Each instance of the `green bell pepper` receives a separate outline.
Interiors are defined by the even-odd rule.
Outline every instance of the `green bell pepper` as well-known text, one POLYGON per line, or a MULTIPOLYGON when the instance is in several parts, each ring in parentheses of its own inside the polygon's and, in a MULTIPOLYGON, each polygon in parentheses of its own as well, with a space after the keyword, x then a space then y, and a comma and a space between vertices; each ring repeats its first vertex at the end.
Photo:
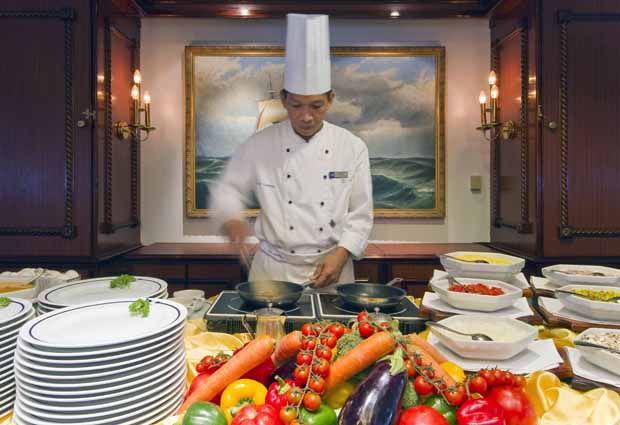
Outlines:
POLYGON ((228 422, 224 413, 217 405, 209 402, 196 402, 189 407, 186 412, 183 419, 182 425, 227 425, 228 422))
POLYGON ((299 418, 304 425, 337 425, 338 420, 335 411, 331 408, 325 404, 321 404, 319 408, 315 412, 310 412, 305 409, 301 409, 299 414, 299 418))
POLYGON ((456 408, 447 402, 442 396, 438 395, 432 395, 425 400, 423 404, 432 408, 440 413, 447 421, 449 425, 457 425, 456 408))

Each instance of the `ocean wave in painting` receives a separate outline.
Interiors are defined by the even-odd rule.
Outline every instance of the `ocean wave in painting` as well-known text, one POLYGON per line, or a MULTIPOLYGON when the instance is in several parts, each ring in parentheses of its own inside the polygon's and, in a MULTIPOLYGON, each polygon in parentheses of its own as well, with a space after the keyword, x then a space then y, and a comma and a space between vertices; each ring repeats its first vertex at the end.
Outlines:
MULTIPOLYGON (((431 209, 435 207, 435 161, 431 158, 370 158, 371 166, 373 190, 374 207, 380 209, 431 209)), ((196 207, 200 209, 208 209, 209 185, 214 182, 223 170, 228 158, 198 157, 196 161, 196 207)))

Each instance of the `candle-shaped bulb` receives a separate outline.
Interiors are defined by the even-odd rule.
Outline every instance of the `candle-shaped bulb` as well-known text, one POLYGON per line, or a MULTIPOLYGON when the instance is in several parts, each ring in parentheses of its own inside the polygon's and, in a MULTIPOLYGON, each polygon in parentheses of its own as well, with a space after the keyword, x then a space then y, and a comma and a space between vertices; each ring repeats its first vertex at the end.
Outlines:
POLYGON ((140 71, 136 69, 133 75, 133 80, 136 85, 142 84, 141 83, 141 76, 140 71))
POLYGON ((497 76, 495 72, 493 71, 491 71, 488 78, 489 85, 492 86, 496 84, 497 82, 497 76))
POLYGON ((133 100, 138 100, 139 98, 139 90, 137 86, 138 85, 133 85, 132 89, 131 90, 131 96, 133 100))
POLYGON ((147 105, 151 103, 151 99, 150 95, 148 91, 146 91, 143 97, 144 103, 147 105))
POLYGON ((491 89, 491 98, 493 99, 497 99, 499 94, 499 91, 497 86, 495 85, 493 85, 491 89))
POLYGON ((486 94, 485 93, 483 89, 480 93, 479 97, 479 101, 482 105, 486 104, 487 100, 486 94))

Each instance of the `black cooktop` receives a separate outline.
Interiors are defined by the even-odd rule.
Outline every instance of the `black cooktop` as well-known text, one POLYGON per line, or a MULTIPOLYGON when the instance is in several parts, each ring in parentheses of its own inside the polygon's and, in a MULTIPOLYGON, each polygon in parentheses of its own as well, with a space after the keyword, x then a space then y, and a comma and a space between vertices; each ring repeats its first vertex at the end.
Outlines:
MULTIPOLYGON (((214 320, 239 319, 244 316, 251 318, 256 316, 252 313, 262 307, 246 303, 242 300, 237 291, 222 291, 218 296, 206 314, 204 318, 214 320)), ((317 315, 313 301, 313 296, 310 294, 304 294, 296 305, 278 306, 289 319, 298 319, 306 321, 313 321, 317 319, 317 315)))

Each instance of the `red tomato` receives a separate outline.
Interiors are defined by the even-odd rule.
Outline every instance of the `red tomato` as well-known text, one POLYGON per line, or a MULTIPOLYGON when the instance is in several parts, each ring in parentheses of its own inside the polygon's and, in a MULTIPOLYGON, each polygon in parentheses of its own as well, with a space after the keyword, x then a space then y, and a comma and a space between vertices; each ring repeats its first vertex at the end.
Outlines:
POLYGON ((475 376, 470 380, 469 385, 469 389, 471 393, 478 393, 482 395, 486 393, 488 387, 487 382, 482 376, 475 376))
POLYGON ((249 404, 242 408, 234 418, 231 425, 243 425, 247 424, 276 425, 280 423, 280 415, 276 408, 267 404, 258 406, 253 404, 249 404))
POLYGON ((320 407, 321 401, 321 400, 320 396, 312 392, 307 392, 304 397, 303 402, 303 404, 304 408, 311 412, 316 410, 320 407))
POLYGON ((288 404, 292 405, 296 405, 300 402, 303 395, 303 391, 300 387, 295 387, 290 389, 287 393, 287 400, 288 404))
POLYGON ((509 386, 497 386, 490 391, 486 398, 491 399, 502 407, 506 421, 506 425, 533 425, 537 424, 538 420, 537 416, 531 403, 522 389, 517 387, 509 386))
POLYGON ((324 392, 325 388, 325 380, 321 377, 312 377, 309 382, 308 386, 310 389, 318 394, 322 394, 324 392))
POLYGON ((405 359, 405 364, 407 369, 408 375, 410 378, 415 377, 416 373, 415 369, 412 363, 408 358, 406 361, 405 359))
POLYGON ((309 374, 309 370, 307 366, 302 366, 295 368, 294 375, 294 379, 296 384, 301 387, 301 386, 305 386, 307 382, 309 374))
POLYGON ((467 397, 466 391, 463 385, 459 385, 458 387, 446 390, 443 394, 447 402, 455 406, 459 406, 466 401, 467 397))
POLYGON ((314 349, 316 346, 316 338, 312 337, 307 337, 303 339, 302 344, 302 349, 305 350, 314 350, 314 349))
POLYGON ((504 385, 505 383, 505 379, 504 372, 500 370, 496 369, 494 371, 493 369, 494 381, 494 385, 504 385))
POLYGON ((369 337, 374 334, 375 330, 373 326, 366 322, 359 324, 359 330, 358 328, 361 337, 365 339, 369 337))
POLYGON ((297 410, 295 407, 289 406, 280 410, 280 417, 281 421, 285 424, 290 424, 297 416, 297 410))
POLYGON ((493 371, 488 369, 485 369, 480 371, 480 376, 484 378, 486 380, 488 387, 492 387, 495 383, 495 376, 493 371))
POLYGON ((336 347, 337 342, 338 338, 334 335, 330 335, 326 340, 325 345, 330 348, 332 349, 336 347))
POLYGON ((340 324, 333 324, 329 326, 328 330, 331 334, 336 336, 336 338, 339 338, 344 334, 345 330, 344 326, 340 324))
POLYGON ((368 313, 365 311, 361 311, 357 316, 357 321, 360 322, 361 322, 368 319, 368 313))
POLYGON ((526 386, 526 380, 524 376, 520 375, 515 375, 514 378, 514 385, 522 388, 526 386))
POLYGON ((303 351, 298 353, 296 357, 296 361, 298 365, 310 365, 312 361, 312 354, 303 351))
POLYGON ((412 407, 402 412, 399 421, 399 425, 448 425, 448 421, 436 410, 428 406, 422 405, 418 406, 412 407))
POLYGON ((429 394, 433 391, 434 387, 431 383, 426 381, 426 379, 422 376, 420 375, 415 378, 414 385, 415 392, 422 396, 428 395, 429 394))
POLYGON ((332 354, 332 350, 326 347, 321 347, 316 349, 316 356, 327 360, 327 361, 331 360, 332 354))
POLYGON ((312 366, 312 371, 313 373, 323 377, 327 377, 329 373, 329 368, 330 366, 329 361, 323 358, 319 358, 312 366))
POLYGON ((511 372, 507 371, 505 371, 504 374, 504 384, 507 385, 514 385, 514 376, 511 372))
POLYGON ((313 329, 313 325, 310 323, 306 323, 302 325, 301 330, 302 334, 305 336, 312 336, 316 335, 315 331, 313 329))
POLYGON ((352 329, 347 327, 345 327, 344 330, 344 334, 347 334, 352 332, 352 329))

